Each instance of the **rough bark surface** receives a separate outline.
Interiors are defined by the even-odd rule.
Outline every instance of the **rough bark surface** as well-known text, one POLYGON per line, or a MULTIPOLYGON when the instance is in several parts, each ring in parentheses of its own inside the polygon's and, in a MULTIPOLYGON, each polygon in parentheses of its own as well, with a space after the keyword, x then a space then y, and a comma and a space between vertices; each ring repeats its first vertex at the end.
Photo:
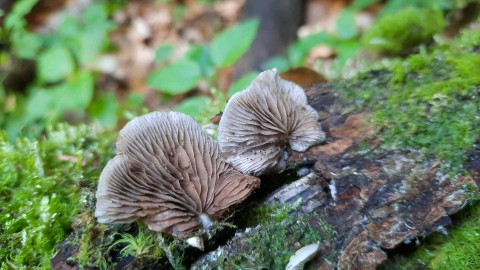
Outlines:
MULTIPOLYGON (((375 130, 368 120, 368 112, 352 111, 351 106, 342 101, 329 85, 324 85, 308 91, 311 106, 318 111, 324 129, 327 133, 327 144, 311 147, 307 152, 291 155, 287 163, 301 168, 305 164, 314 164, 310 174, 277 190, 266 200, 266 204, 279 203, 292 203, 302 198, 300 209, 306 213, 316 212, 336 230, 335 240, 323 246, 315 261, 318 269, 373 269, 387 259, 386 250, 391 250, 403 243, 408 243, 437 231, 445 231, 445 227, 451 223, 449 215, 456 213, 466 205, 465 184, 479 185, 478 159, 473 156, 465 167, 473 176, 452 179, 440 171, 440 161, 433 159, 422 159, 419 152, 414 151, 386 150, 380 148, 375 130)), ((241 251, 241 240, 249 234, 244 232, 213 253, 218 254, 220 249, 225 257, 234 256, 241 251)), ((195 264, 199 266, 216 257, 206 255, 195 264)))

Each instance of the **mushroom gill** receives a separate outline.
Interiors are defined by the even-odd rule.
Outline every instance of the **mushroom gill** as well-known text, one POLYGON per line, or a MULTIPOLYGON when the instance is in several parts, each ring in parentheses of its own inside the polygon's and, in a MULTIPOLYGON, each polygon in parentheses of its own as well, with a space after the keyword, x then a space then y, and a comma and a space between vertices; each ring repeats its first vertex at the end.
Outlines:
POLYGON ((244 173, 258 176, 267 173, 277 173, 283 171, 286 165, 287 154, 286 150, 288 145, 295 151, 304 152, 311 146, 325 140, 325 135, 320 126, 317 112, 307 104, 307 98, 302 88, 294 83, 284 80, 277 75, 277 69, 263 71, 251 84, 248 88, 231 97, 223 113, 219 126, 218 142, 221 150, 227 161, 240 171, 244 173))
POLYGON ((210 218, 219 216, 231 206, 244 200, 261 183, 258 178, 241 174, 223 161, 217 144, 209 138, 192 118, 183 114, 174 112, 154 112, 131 120, 121 131, 117 143, 117 156, 110 160, 101 174, 96 195, 97 199, 95 215, 100 223, 127 223, 141 218, 152 230, 171 234, 184 239, 190 236, 203 225, 207 226, 211 223, 210 218))

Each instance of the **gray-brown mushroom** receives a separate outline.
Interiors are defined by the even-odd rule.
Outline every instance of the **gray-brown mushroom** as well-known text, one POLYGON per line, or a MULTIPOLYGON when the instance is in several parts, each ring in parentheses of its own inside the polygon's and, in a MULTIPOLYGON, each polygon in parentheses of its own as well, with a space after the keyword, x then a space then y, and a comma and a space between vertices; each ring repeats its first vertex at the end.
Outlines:
POLYGON ((217 144, 209 138, 192 118, 183 114, 174 112, 154 112, 131 120, 121 131, 117 143, 117 155, 106 166, 101 174, 96 195, 97 199, 95 215, 100 223, 127 223, 141 218, 151 230, 167 233, 185 239, 203 226, 208 228, 212 217, 220 216, 231 206, 244 200, 261 183, 258 178, 241 174, 223 160, 217 144))
POLYGON ((301 152, 305 151, 311 146, 325 140, 325 135, 320 126, 317 112, 307 104, 307 99, 303 89, 299 86, 291 82, 281 79, 275 69, 262 72, 251 84, 247 89, 236 94, 230 98, 224 111, 220 122, 218 140, 220 148, 227 161, 240 171, 244 173, 258 176, 267 173, 277 173, 283 171, 286 165, 287 149, 288 144, 293 150, 301 152))

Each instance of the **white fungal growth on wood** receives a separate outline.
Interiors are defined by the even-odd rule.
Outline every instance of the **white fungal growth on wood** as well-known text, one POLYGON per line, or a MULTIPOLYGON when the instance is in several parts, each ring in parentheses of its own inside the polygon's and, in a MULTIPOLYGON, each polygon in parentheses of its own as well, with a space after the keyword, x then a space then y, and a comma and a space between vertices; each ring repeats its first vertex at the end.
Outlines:
POLYGON ((204 243, 203 238, 202 238, 199 236, 195 236, 188 238, 186 241, 189 245, 203 251, 204 249, 204 243))
POLYGON ((288 270, 302 270, 304 267, 305 263, 306 263, 312 259, 317 253, 320 247, 319 243, 314 243, 316 244, 311 244, 304 247, 296 251, 291 257, 285 269, 288 270))

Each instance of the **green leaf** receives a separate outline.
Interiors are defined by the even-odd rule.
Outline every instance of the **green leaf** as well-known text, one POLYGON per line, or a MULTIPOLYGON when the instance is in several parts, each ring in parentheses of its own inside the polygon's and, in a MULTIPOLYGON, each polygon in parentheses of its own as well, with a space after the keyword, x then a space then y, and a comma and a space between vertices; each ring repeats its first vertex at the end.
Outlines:
POLYGON ((235 81, 232 85, 228 90, 227 92, 229 96, 231 96, 236 93, 243 90, 248 87, 253 80, 257 77, 259 73, 257 72, 251 72, 244 75, 235 81))
POLYGON ((23 0, 19 1, 15 1, 15 3, 12 8, 12 9, 7 15, 4 22, 4 25, 7 30, 17 29, 21 29, 25 27, 26 23, 25 19, 24 19, 26 14, 27 15, 38 1, 39 0, 23 0))
POLYGON ((66 48, 62 47, 55 47, 47 50, 41 53, 38 59, 37 71, 39 79, 46 82, 55 82, 65 78, 73 72, 74 68, 74 62, 71 54, 66 48))
POLYGON ((166 61, 171 55, 172 54, 174 49, 172 44, 165 44, 161 46, 156 50, 155 58, 155 62, 160 63, 166 61))
POLYGON ((30 90, 30 95, 26 103, 26 111, 25 116, 28 122, 38 119, 47 119, 55 121, 59 119, 65 111, 76 110, 84 110, 89 105, 93 95, 94 84, 93 75, 89 72, 84 71, 76 73, 73 77, 61 84, 50 88, 43 88, 35 87, 30 90))
POLYGON ((72 16, 65 16, 59 28, 58 33, 52 41, 62 44, 70 49, 77 60, 81 64, 89 64, 95 62, 102 51, 108 44, 108 32, 113 29, 115 25, 109 20, 106 8, 104 4, 92 3, 86 10, 84 15, 80 21, 76 18, 72 16))
POLYGON ((37 35, 32 33, 26 32, 20 32, 22 33, 17 33, 13 35, 11 40, 13 49, 15 54, 20 58, 30 59, 34 59, 37 55, 42 45, 41 38, 37 35))
POLYGON ((303 65, 306 57, 312 48, 318 45, 323 44, 328 44, 332 43, 332 39, 327 32, 321 32, 316 34, 310 35, 298 40, 288 48, 288 59, 291 67, 297 67, 303 65))
POLYGON ((133 92, 128 94, 127 101, 128 106, 135 107, 137 107, 138 108, 143 106, 144 102, 144 95, 137 93, 133 92))
POLYGON ((81 47, 77 56, 80 63, 85 64, 91 63, 97 60, 98 56, 108 43, 108 33, 115 28, 114 23, 109 20, 106 5, 98 3, 93 3, 87 9, 84 16, 84 24, 79 24, 83 27, 79 33, 77 38, 81 47))
POLYGON ((355 14, 354 10, 349 8, 346 8, 342 10, 342 11, 336 22, 336 31, 337 35, 340 39, 344 39, 344 40, 353 38, 354 37, 358 34, 358 31, 355 25, 355 14))
POLYGON ((63 42, 64 41, 68 41, 68 39, 74 39, 77 34, 81 31, 77 19, 72 16, 66 16, 64 17, 63 17, 62 21, 57 31, 58 38, 61 38, 63 42))
POLYGON ((108 93, 102 94, 97 99, 93 101, 89 109, 90 115, 102 125, 107 128, 114 128, 118 120, 117 113, 119 106, 117 99, 114 94, 108 93))
POLYGON ((182 59, 150 74, 147 80, 148 85, 156 90, 158 90, 161 92, 174 95, 187 92, 193 88, 198 82, 201 78, 201 72, 200 68, 198 64, 188 59, 182 59))
POLYGON ((80 32, 76 38, 77 42, 76 49, 74 44, 71 48, 80 63, 84 65, 95 62, 102 51, 104 46, 109 42, 107 40, 108 36, 108 32, 112 29, 110 24, 106 23, 104 24, 100 24, 96 26, 90 26, 84 29, 80 32))
POLYGON ((84 70, 78 72, 69 80, 68 80, 64 86, 58 94, 63 105, 60 104, 62 111, 71 110, 83 110, 87 108, 91 101, 93 97, 94 85, 94 79, 92 73, 84 70))
POLYGON ((32 122, 37 119, 42 119, 49 118, 53 117, 58 114, 56 107, 56 103, 60 102, 56 98, 57 93, 56 89, 48 89, 36 87, 30 89, 30 94, 26 102, 25 109, 25 122, 28 123, 32 122))
POLYGON ((262 65, 262 69, 266 70, 269 69, 277 68, 278 71, 281 72, 285 71, 289 69, 289 65, 288 61, 285 57, 281 56, 277 56, 268 60, 264 63, 262 65))
POLYGON ((204 112, 206 108, 210 103, 211 101, 209 97, 205 96, 193 96, 195 97, 190 97, 183 100, 175 109, 175 111, 181 112, 187 114, 191 116, 197 116, 203 112, 204 112))
POLYGON ((339 74, 345 66, 347 62, 355 57, 357 53, 360 48, 360 45, 359 41, 355 40, 350 40, 352 41, 344 41, 338 42, 336 46, 335 46, 337 54, 337 59, 336 59, 334 68, 336 73, 339 74))
POLYGON ((185 58, 187 58, 196 62, 200 67, 202 73, 202 77, 209 77, 214 75, 216 71, 215 67, 210 54, 209 49, 207 46, 198 44, 193 44, 185 54, 185 58))
POLYGON ((213 61, 217 67, 226 67, 235 63, 250 47, 255 37, 259 25, 259 21, 255 19, 256 20, 247 20, 225 30, 215 36, 211 45, 211 53, 213 61))

